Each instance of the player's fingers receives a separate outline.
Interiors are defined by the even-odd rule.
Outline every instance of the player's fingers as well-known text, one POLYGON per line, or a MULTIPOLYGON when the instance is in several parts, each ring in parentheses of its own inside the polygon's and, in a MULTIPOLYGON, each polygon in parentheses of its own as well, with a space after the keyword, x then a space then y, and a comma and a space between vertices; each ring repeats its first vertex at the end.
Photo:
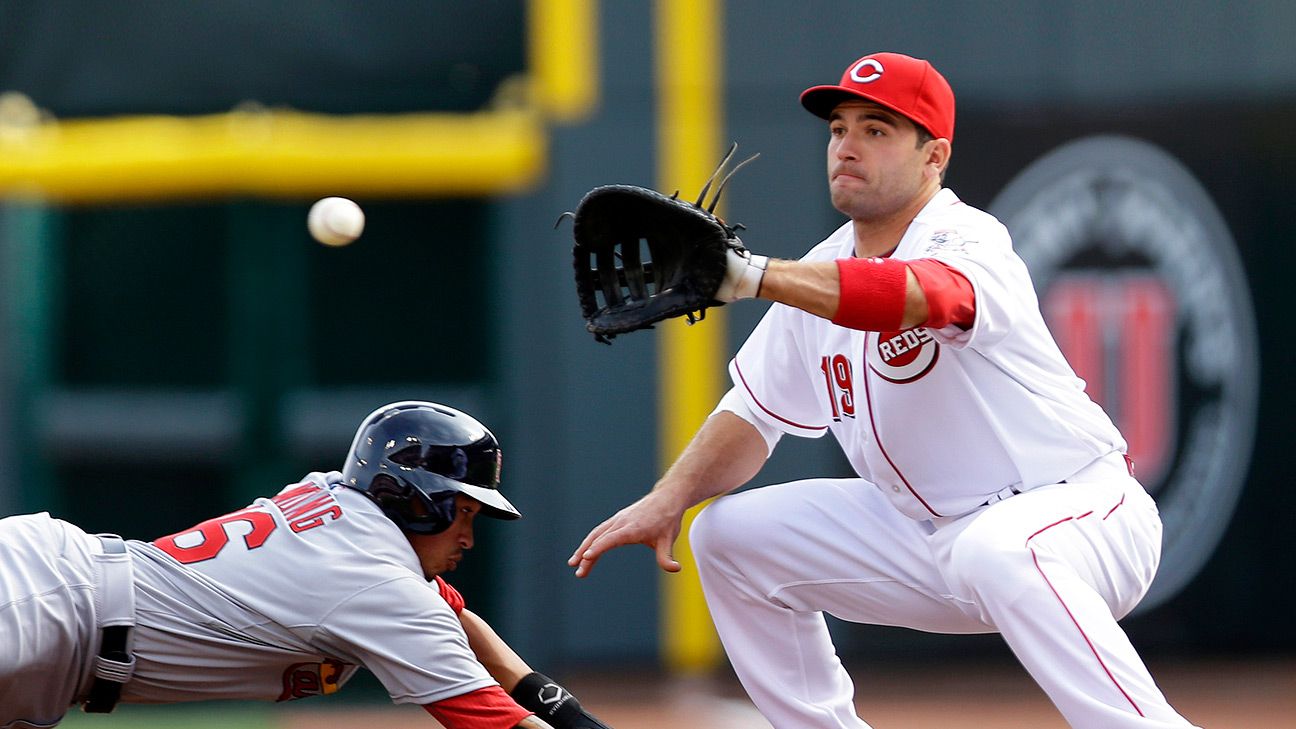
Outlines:
POLYGON ((576 577, 584 577, 592 570, 599 557, 608 550, 625 542, 609 537, 620 531, 611 525, 611 519, 594 530, 589 534, 569 560, 569 565, 576 567, 576 577))
POLYGON ((657 562, 660 568, 667 572, 673 573, 681 571, 682 567, 680 563, 674 559, 672 552, 675 539, 675 535, 671 534, 667 534, 662 536, 657 540, 655 548, 657 562))
POLYGON ((619 515, 614 515, 597 526, 589 532, 569 558, 568 561, 569 566, 576 566, 583 556, 595 543, 599 539, 606 533, 615 529, 617 519, 619 515))
POLYGON ((602 526, 597 535, 591 534, 591 539, 585 549, 576 553, 577 565, 576 575, 581 578, 589 573, 599 558, 605 553, 617 547, 640 543, 653 547, 653 539, 640 527, 614 518, 602 526))
POLYGON ((592 570, 597 562, 597 557, 592 558, 581 558, 576 565, 575 573, 575 577, 582 578, 588 575, 592 570))
POLYGON ((636 539, 632 529, 621 527, 609 527, 596 536, 579 555, 581 560, 596 560, 604 553, 616 547, 634 543, 641 540, 636 539))
MULTIPOLYGON (((636 504, 623 509, 607 519, 589 532, 585 538, 568 560, 568 565, 575 566, 583 556, 587 552, 610 534, 614 534, 634 528, 638 521, 636 514, 636 504)), ((600 554, 613 546, 632 543, 635 539, 620 538, 614 544, 597 549, 596 554, 600 554)))
POLYGON ((605 522, 590 531, 585 537, 569 558, 568 561, 569 566, 575 566, 581 561, 581 556, 590 546, 594 540, 605 528, 607 523, 605 522))

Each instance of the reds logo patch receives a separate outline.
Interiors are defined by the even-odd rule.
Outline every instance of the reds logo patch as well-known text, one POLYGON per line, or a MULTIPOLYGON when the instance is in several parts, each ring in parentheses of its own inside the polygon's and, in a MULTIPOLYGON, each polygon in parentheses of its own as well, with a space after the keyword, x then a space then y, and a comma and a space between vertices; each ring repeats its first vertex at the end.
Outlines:
POLYGON ((916 381, 928 373, 939 359, 939 345, 924 326, 896 332, 879 332, 868 357, 869 366, 877 375, 890 382, 900 384, 916 381))
POLYGON ((857 83, 870 83, 882 77, 884 69, 881 63, 875 59, 871 58, 866 58, 857 63, 851 70, 850 74, 850 78, 857 83))

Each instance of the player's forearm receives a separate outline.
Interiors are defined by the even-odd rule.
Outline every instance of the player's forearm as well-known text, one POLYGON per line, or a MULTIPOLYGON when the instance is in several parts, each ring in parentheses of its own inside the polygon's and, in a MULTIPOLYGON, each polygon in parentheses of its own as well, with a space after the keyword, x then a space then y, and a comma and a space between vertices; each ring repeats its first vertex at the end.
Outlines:
MULTIPOLYGON (((759 292, 759 297, 792 306, 824 319, 834 320, 841 306, 841 284, 838 266, 835 261, 819 262, 794 261, 770 259, 759 292)), ((925 294, 913 272, 906 269, 904 291, 904 310, 901 327, 908 328, 925 323, 929 313, 925 294)))
POLYGON ((533 715, 526 718, 516 725, 515 729, 554 729, 551 725, 542 720, 538 717, 533 715))
POLYGON ((459 615, 471 648, 479 661, 506 692, 512 692, 519 681, 533 670, 493 629, 485 620, 465 608, 459 615))
POLYGON ((681 511, 712 497, 726 493, 743 485, 758 473, 768 457, 768 450, 765 440, 751 424, 731 412, 721 411, 708 418, 677 460, 660 479, 653 490, 673 500, 681 511))

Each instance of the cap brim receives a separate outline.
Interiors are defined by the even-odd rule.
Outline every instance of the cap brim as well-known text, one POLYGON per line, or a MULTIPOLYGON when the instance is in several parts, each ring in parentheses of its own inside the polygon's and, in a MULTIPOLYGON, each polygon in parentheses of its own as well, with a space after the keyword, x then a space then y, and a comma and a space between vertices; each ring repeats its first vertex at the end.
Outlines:
POLYGON ((890 105, 870 96, 853 89, 836 85, 824 85, 809 88, 801 94, 800 101, 803 107, 820 118, 829 119, 836 106, 846 99, 860 99, 873 102, 895 111, 890 105))

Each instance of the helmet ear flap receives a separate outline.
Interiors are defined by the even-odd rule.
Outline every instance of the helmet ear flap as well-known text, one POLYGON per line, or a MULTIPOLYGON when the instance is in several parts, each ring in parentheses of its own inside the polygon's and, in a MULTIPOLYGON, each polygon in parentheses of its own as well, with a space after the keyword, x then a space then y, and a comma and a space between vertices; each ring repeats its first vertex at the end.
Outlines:
POLYGON ((403 531, 416 534, 431 535, 443 532, 453 524, 456 514, 456 491, 444 491, 425 496, 422 492, 411 484, 385 473, 374 476, 366 493, 395 524, 403 531))
POLYGON ((413 508, 423 507, 427 512, 408 523, 407 530, 416 534, 430 535, 440 533, 448 529, 455 521, 457 509, 457 491, 442 491, 427 495, 423 494, 416 489, 416 501, 409 502, 413 508))

